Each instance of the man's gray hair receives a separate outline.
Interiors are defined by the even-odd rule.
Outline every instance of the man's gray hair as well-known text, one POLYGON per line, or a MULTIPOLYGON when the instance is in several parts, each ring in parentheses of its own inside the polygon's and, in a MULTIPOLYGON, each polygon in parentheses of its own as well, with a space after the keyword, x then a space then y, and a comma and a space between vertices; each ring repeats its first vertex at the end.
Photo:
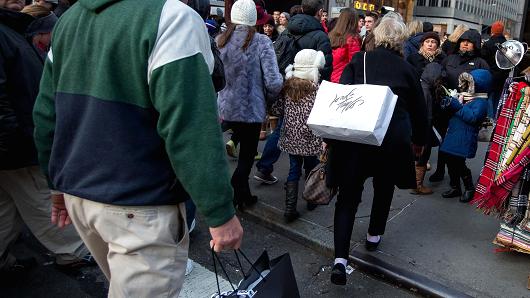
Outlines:
POLYGON ((404 42, 407 38, 407 28, 405 24, 401 21, 397 19, 393 18, 383 18, 377 27, 373 31, 375 42, 375 47, 382 46, 394 50, 401 51, 404 42))

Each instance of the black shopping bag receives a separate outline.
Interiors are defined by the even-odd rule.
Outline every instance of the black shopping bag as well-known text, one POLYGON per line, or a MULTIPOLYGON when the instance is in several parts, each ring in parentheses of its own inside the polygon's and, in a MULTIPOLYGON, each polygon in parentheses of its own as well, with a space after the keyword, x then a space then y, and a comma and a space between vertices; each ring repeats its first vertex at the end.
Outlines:
MULTIPOLYGON (((288 253, 282 255, 274 259, 270 260, 266 250, 253 264, 240 250, 235 252, 237 259, 243 273, 244 272, 239 259, 238 252, 242 255, 249 264, 251 264, 251 269, 245 274, 243 279, 239 284, 237 288, 232 291, 219 294, 212 295, 212 298, 236 297, 239 298, 295 298, 300 297, 290 257, 288 253)), ((217 270, 215 264, 215 257, 220 262, 218 256, 214 254, 214 266, 217 276, 217 270)), ((225 274, 224 267, 220 264, 225 274)))

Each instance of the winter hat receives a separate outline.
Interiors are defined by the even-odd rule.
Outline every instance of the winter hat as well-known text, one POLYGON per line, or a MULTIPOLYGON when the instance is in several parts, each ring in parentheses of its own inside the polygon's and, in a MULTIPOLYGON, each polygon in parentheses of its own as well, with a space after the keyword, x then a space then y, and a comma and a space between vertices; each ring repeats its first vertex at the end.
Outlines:
POLYGON ((58 19, 56 15, 52 12, 50 12, 50 14, 46 16, 39 18, 35 19, 34 21, 30 23, 26 30, 26 35, 30 37, 31 37, 38 34, 43 34, 52 32, 55 25, 58 19))
POLYGON ((237 24, 251 26, 255 26, 257 19, 257 12, 255 3, 251 0, 238 0, 233 4, 231 12, 231 21, 233 24, 237 24))
POLYGON ((491 35, 502 35, 504 32, 504 24, 500 21, 495 21, 491 26, 491 35))
POLYGON ((323 52, 310 49, 303 49, 296 54, 294 61, 294 65, 289 65, 286 69, 286 78, 294 77, 309 80, 318 83, 319 79, 319 70, 323 68, 325 64, 325 58, 323 52))
POLYGON ((256 25, 260 26, 266 24, 270 16, 267 13, 264 8, 258 5, 256 5, 257 17, 256 25))
POLYGON ((429 22, 423 22, 423 32, 432 32, 434 29, 433 24, 429 22))
POLYGON ((423 44, 424 41, 428 39, 435 39, 439 47, 440 45, 440 38, 438 33, 433 31, 429 32, 427 32, 423 34, 420 44, 423 44))
POLYGON ((473 78, 474 83, 475 87, 475 93, 487 93, 489 92, 491 88, 490 87, 492 83, 492 77, 491 72, 485 69, 476 69, 470 72, 470 73, 473 78))
POLYGON ((207 28, 208 32, 210 36, 213 36, 218 33, 218 25, 216 21, 211 19, 209 19, 205 21, 205 24, 207 28))

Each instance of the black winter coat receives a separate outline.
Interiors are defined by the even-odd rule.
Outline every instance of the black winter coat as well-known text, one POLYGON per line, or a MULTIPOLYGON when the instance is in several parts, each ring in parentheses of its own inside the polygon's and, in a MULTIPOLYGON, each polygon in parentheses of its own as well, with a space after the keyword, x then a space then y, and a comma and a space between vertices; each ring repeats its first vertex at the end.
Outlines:
POLYGON ((447 75, 447 87, 451 89, 457 89, 458 85, 458 78, 461 73, 465 72, 469 72, 475 69, 490 69, 488 63, 480 57, 481 43, 481 39, 480 35, 476 30, 470 29, 462 34, 456 45, 456 52, 445 59, 442 64, 447 75), (474 52, 463 55, 459 54, 460 43, 464 40, 470 40, 474 45, 474 52))
POLYGON ((505 42, 506 38, 500 34, 496 36, 492 36, 484 45, 482 49, 481 54, 482 58, 488 63, 493 78, 492 85, 492 90, 500 92, 502 89, 505 81, 509 75, 509 70, 501 70, 497 65, 495 59, 497 48, 495 45, 498 43, 501 44, 505 42))
POLYGON ((297 41, 297 45, 299 49, 312 49, 323 52, 325 57, 325 66, 320 72, 322 80, 330 80, 332 69, 332 50, 329 38, 325 32, 320 22, 314 17, 303 14, 298 14, 290 19, 287 28, 288 32, 296 36, 301 36, 297 41))
MULTIPOLYGON (((366 53, 366 67, 367 84, 388 85, 398 97, 391 121, 381 147, 336 140, 326 140, 330 146, 328 159, 329 175, 328 184, 333 185, 346 185, 363 177, 377 176, 384 178, 387 182, 392 183, 400 188, 415 188, 416 184, 415 179, 414 156, 410 144, 425 145, 428 131, 427 116, 425 102, 420 84, 420 80, 412 66, 402 59, 399 53, 379 46, 374 50, 366 53)), ((358 52, 346 67, 340 80, 340 84, 363 84, 363 52, 358 52)))
POLYGON ((37 165, 37 155, 33 139, 33 133, 34 127, 32 117, 32 112, 36 97, 38 93, 40 80, 43 68, 43 61, 34 47, 24 38, 24 32, 34 18, 26 14, 7 10, 0 8, 0 121, 0 170, 15 169, 37 165))
POLYGON ((403 55, 406 60, 410 55, 411 55, 418 52, 420 48, 421 44, 421 40, 423 37, 424 33, 420 32, 410 37, 404 42, 403 49, 403 55))
POLYGON ((442 45, 441 49, 447 56, 451 55, 457 52, 458 52, 457 43, 446 40, 442 45))
MULTIPOLYGON (((415 69, 419 77, 421 77, 426 66, 427 65, 431 62, 424 57, 424 56, 417 52, 408 56, 406 59, 415 69)), ((437 63, 441 63, 446 57, 446 56, 442 51, 440 54, 436 56, 433 62, 437 63)))

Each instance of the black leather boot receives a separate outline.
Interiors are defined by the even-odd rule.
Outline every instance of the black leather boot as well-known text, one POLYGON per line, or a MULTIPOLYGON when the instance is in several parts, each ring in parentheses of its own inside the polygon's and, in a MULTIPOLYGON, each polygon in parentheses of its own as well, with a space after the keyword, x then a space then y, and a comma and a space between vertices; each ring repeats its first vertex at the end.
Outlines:
POLYGON ((287 222, 291 222, 298 218, 299 214, 296 209, 297 208, 298 188, 298 181, 289 181, 285 183, 286 195, 286 205, 285 209, 284 216, 285 217, 287 222))
POLYGON ((456 182, 451 184, 451 189, 442 193, 442 197, 445 198, 451 198, 460 197, 462 196, 462 192, 460 183, 458 182, 456 182))
POLYGON ((432 182, 438 182, 443 181, 445 174, 445 168, 446 166, 445 159, 444 155, 439 152, 438 155, 437 166, 435 172, 429 177, 429 181, 432 182))
POLYGON ((471 201, 473 198, 475 192, 475 188, 471 174, 472 173, 468 173, 466 176, 462 177, 462 178, 464 185, 465 190, 463 195, 462 196, 459 201, 463 203, 467 203, 471 201))

